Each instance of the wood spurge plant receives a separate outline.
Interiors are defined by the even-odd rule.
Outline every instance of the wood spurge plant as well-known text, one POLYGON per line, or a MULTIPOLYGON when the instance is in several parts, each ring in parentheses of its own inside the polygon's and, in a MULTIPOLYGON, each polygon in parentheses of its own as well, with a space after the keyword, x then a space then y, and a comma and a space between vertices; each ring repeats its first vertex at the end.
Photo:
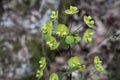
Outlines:
MULTIPOLYGON (((83 38, 83 39, 85 43, 89 43, 92 42, 93 31, 92 28, 94 24, 94 21, 91 16, 84 16, 83 19, 85 23, 88 27, 88 28, 84 33, 83 37, 82 36, 80 37, 78 33, 75 33, 75 31, 71 32, 70 33, 69 27, 64 24, 59 24, 55 27, 54 32, 56 33, 53 33, 53 23, 57 18, 58 20, 58 11, 52 11, 51 17, 50 15, 51 20, 49 20, 45 23, 43 27, 42 32, 44 34, 46 42, 46 45, 48 45, 50 49, 50 50, 54 50, 59 49, 57 48, 61 45, 59 44, 64 44, 60 46, 63 46, 65 48, 69 48, 74 45, 78 43, 83 38), (57 36, 61 40, 57 40, 53 35, 53 34, 57 36)), ((85 70, 87 68, 82 61, 82 60, 79 56, 75 56, 71 57, 71 54, 70 56, 67 62, 68 62, 69 69, 64 72, 62 72, 58 77, 58 74, 54 73, 51 74, 49 78, 49 80, 62 80, 64 76, 68 74, 73 74, 71 73, 77 70, 80 72, 85 70)), ((38 70, 36 74, 36 76, 39 80, 42 77, 45 71, 44 71, 46 67, 46 58, 44 57, 42 57, 39 62, 40 65, 38 70)), ((102 67, 102 62, 98 56, 95 56, 94 60, 94 64, 93 64, 96 70, 96 71, 101 72, 105 71, 104 70, 103 65, 102 67)), ((65 11, 66 14, 71 15, 75 14, 80 11, 78 9, 78 8, 74 6, 70 6, 70 8, 66 10, 65 11)), ((70 80, 72 80, 71 78, 70 80)))

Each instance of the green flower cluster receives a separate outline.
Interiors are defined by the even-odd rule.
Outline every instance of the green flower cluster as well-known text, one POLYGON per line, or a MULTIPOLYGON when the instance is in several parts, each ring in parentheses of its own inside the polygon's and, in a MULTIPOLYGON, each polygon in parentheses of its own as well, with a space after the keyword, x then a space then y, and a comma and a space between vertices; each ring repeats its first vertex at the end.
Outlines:
POLYGON ((92 28, 94 24, 94 19, 93 21, 91 16, 84 16, 84 18, 83 18, 85 23, 86 23, 88 27, 92 28))
POLYGON ((49 78, 49 80, 59 80, 59 78, 57 74, 56 73, 52 73, 49 78))
POLYGON ((95 56, 94 60, 94 64, 97 71, 99 72, 103 72, 104 70, 103 65, 102 67, 102 62, 98 56, 95 56))
MULTIPOLYGON (((92 39, 93 33, 92 29, 87 29, 84 34, 83 38, 86 43, 92 42, 92 39)), ((92 28, 94 24, 94 19, 93 21, 91 16, 84 16, 83 20, 84 18, 84 21, 89 28, 92 28)))
POLYGON ((59 42, 56 41, 55 37, 52 36, 52 30, 53 26, 52 21, 48 20, 50 21, 47 21, 45 25, 43 27, 42 33, 44 34, 46 39, 46 43, 50 48, 52 50, 57 49, 59 45, 59 42))
POLYGON ((70 6, 70 8, 66 10, 65 11, 66 14, 76 14, 78 12, 78 8, 74 6, 70 6))
POLYGON ((79 71, 84 71, 85 67, 86 69, 85 65, 82 64, 82 61, 80 57, 76 56, 73 57, 72 57, 68 60, 68 64, 70 68, 75 68, 81 70, 79 71))
POLYGON ((46 36, 53 34, 52 33, 52 28, 53 28, 52 24, 53 26, 52 21, 48 20, 44 25, 42 31, 42 33, 46 36))
POLYGON ((53 21, 57 19, 58 17, 58 11, 52 11, 52 13, 50 17, 53 21))
POLYGON ((58 24, 56 27, 55 31, 56 35, 58 35, 60 37, 64 37, 68 35, 69 34, 69 30, 67 26, 63 24, 58 24))
POLYGON ((70 34, 69 35, 69 30, 67 26, 63 24, 58 24, 56 27, 55 31, 56 35, 60 37, 61 38, 63 38, 64 47, 68 48, 70 46, 68 45, 73 45, 79 42, 81 38, 77 36, 74 35, 74 36, 70 34))
POLYGON ((87 29, 84 34, 83 38, 86 43, 92 42, 92 39, 93 33, 92 29, 87 29))
MULTIPOLYGON (((64 44, 65 42, 64 46, 65 44, 68 48, 70 46, 68 45, 73 45, 79 42, 81 38, 77 36, 73 35, 75 36, 69 34, 69 30, 67 26, 63 24, 58 24, 55 29, 55 34, 59 37, 64 39, 64 44)), ((58 48, 60 44, 60 43, 56 41, 56 38, 52 36, 52 30, 53 26, 52 25, 52 21, 49 20, 49 22, 48 20, 44 26, 42 31, 45 36, 46 40, 46 44, 50 47, 51 50, 54 50, 58 48)))
POLYGON ((50 48, 52 50, 57 49, 60 43, 56 41, 55 37, 51 36, 47 36, 46 39, 46 43, 50 48))
POLYGON ((36 76, 39 80, 43 75, 44 70, 46 67, 46 58, 44 57, 42 57, 39 62, 39 66, 40 65, 38 70, 37 71, 36 76))

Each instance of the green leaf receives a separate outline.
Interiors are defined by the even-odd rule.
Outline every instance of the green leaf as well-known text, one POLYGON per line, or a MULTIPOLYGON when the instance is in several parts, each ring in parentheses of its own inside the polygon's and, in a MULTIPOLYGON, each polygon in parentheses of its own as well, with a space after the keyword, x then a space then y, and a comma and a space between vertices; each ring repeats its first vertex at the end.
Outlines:
POLYGON ((68 61, 68 64, 70 68, 79 68, 79 67, 82 63, 82 59, 81 61, 80 57, 74 56, 75 57, 71 57, 68 61))
POLYGON ((74 37, 74 39, 75 43, 76 43, 80 42, 81 38, 79 37, 74 37))
POLYGON ((84 34, 83 38, 86 43, 92 42, 93 31, 91 29, 87 29, 84 34))
POLYGON ((58 35, 60 37, 64 37, 68 35, 69 33, 69 29, 67 28, 68 27, 63 24, 58 24, 56 27, 55 31, 56 35, 58 35))
POLYGON ((66 44, 65 39, 63 42, 62 40, 64 48, 67 49, 68 49, 70 45, 68 44, 66 44))
POLYGON ((71 68, 67 70, 60 75, 59 80, 63 80, 63 77, 68 74, 71 74, 74 70, 75 72, 76 68, 71 68))
POLYGON ((83 20, 84 18, 84 21, 88 27, 92 28, 94 24, 94 19, 93 21, 91 16, 84 16, 83 20))
POLYGON ((44 25, 42 31, 42 33, 46 36, 47 35, 51 35, 52 33, 52 28, 53 28, 52 24, 53 26, 52 21, 48 20, 44 25))
POLYGON ((56 20, 58 17, 58 11, 52 11, 52 13, 50 17, 52 20, 56 20))
POLYGON ((75 41, 73 36, 68 36, 65 38, 65 42, 70 45, 73 44, 74 44, 75 41))
POLYGON ((59 78, 57 74, 56 73, 52 73, 49 78, 49 80, 59 80, 59 78))
POLYGON ((70 6, 70 8, 66 10, 65 11, 66 14, 76 14, 78 12, 78 8, 74 6, 70 6))

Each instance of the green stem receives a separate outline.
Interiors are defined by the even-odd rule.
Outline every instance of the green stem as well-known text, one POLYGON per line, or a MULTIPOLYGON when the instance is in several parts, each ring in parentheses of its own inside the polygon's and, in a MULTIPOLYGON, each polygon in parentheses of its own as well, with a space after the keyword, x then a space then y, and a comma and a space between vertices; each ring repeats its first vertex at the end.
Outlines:
POLYGON ((60 55, 61 57, 62 55, 59 49, 57 49, 57 50, 60 55))
POLYGON ((65 75, 70 74, 77 69, 74 68, 72 68, 68 70, 60 75, 59 80, 62 80, 65 75))
MULTIPOLYGON (((70 50, 69 54, 69 58, 70 58, 72 53, 71 50, 71 46, 69 44, 69 52, 70 50)), ((70 75, 70 80, 72 80, 72 71, 70 75)))

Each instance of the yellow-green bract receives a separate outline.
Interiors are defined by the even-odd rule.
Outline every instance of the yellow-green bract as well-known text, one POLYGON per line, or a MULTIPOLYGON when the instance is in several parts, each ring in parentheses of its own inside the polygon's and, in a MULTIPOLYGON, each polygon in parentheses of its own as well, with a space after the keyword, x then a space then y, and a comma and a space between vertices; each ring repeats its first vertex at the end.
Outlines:
POLYGON ((91 27, 89 28, 93 27, 94 23, 94 19, 93 21, 91 16, 84 16, 84 18, 83 18, 85 23, 89 26, 87 27, 91 27))
POLYGON ((39 62, 40 65, 40 69, 43 70, 46 68, 46 58, 44 57, 43 56, 39 62))
POLYGON ((58 17, 58 11, 52 11, 52 13, 50 17, 52 20, 56 20, 58 17))
POLYGON ((51 48, 49 49, 53 50, 57 49, 60 43, 56 41, 55 37, 51 36, 46 36, 46 44, 51 48))
POLYGON ((55 31, 56 35, 58 35, 60 37, 64 37, 68 35, 69 33, 69 29, 67 28, 68 27, 63 24, 58 24, 56 27, 55 31))
POLYGON ((43 75, 43 70, 37 70, 36 76, 39 80, 43 75))
POLYGON ((93 31, 91 29, 87 29, 84 34, 83 38, 86 43, 92 42, 93 31))
POLYGON ((74 6, 70 6, 70 8, 66 10, 65 11, 66 14, 76 14, 78 12, 78 8, 74 6))
POLYGON ((49 78, 49 80, 59 80, 59 78, 57 74, 56 73, 52 73, 49 78))
POLYGON ((103 65, 102 67, 102 62, 98 56, 95 56, 94 60, 94 64, 97 71, 99 72, 103 72, 104 70, 103 65))
POLYGON ((44 25, 42 31, 42 33, 46 36, 47 35, 51 35, 52 33, 52 27, 53 29, 52 21, 48 20, 44 25))
POLYGON ((84 71, 86 68, 86 66, 84 65, 80 65, 79 67, 79 71, 84 71))

